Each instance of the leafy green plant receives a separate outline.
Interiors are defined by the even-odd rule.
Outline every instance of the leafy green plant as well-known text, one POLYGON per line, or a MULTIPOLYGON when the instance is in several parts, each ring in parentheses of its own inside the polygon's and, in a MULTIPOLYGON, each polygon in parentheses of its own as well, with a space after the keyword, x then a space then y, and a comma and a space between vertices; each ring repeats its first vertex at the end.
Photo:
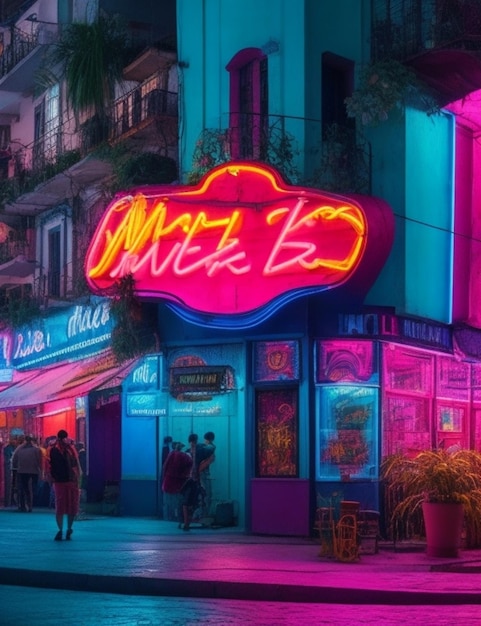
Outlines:
POLYGON ((350 97, 346 98, 345 103, 348 117, 354 118, 365 126, 373 126, 388 119, 390 113, 395 109, 402 111, 407 103, 415 103, 431 114, 437 111, 435 99, 424 84, 417 77, 414 71, 397 60, 383 60, 368 64, 361 71, 357 88, 350 97))
POLYGON ((81 160, 81 154, 79 150, 70 150, 59 154, 55 160, 44 162, 42 166, 38 166, 33 170, 27 170, 19 168, 15 176, 11 178, 0 180, 0 207, 5 204, 13 201, 21 195, 34 190, 40 184, 52 178, 59 173, 63 172, 76 163, 81 160))
POLYGON ((221 130, 213 129, 204 129, 201 133, 196 143, 193 155, 192 167, 187 176, 187 183, 191 185, 198 183, 205 174, 214 167, 231 160, 230 134, 228 129, 221 130))
POLYGON ((115 172, 117 178, 117 182, 120 188, 126 188, 138 185, 167 184, 171 183, 177 179, 177 166, 175 162, 172 158, 152 152, 145 152, 138 154, 130 155, 121 162, 115 172))
MULTIPOLYGON (((283 119, 278 119, 269 125, 259 138, 259 143, 257 147, 259 154, 255 159, 277 168, 286 180, 292 183, 298 182, 300 177, 299 171, 296 165, 296 157, 300 152, 296 145, 296 139, 283 128, 283 119)), ((196 143, 193 155, 192 167, 187 176, 187 184, 197 184, 203 176, 215 166, 231 161, 233 157, 231 145, 232 141, 230 129, 219 130, 215 129, 204 129, 196 143)))
POLYGON ((8 297, 0 307, 0 317, 3 327, 14 329, 18 329, 31 323, 41 315, 40 307, 33 294, 28 291, 11 290, 8 297))
POLYGON ((316 152, 317 161, 319 165, 314 171, 310 179, 306 182, 310 186, 325 190, 346 193, 361 193, 366 194, 370 193, 370 157, 368 145, 366 139, 352 128, 333 123, 325 126, 321 146, 316 152))
POLYGON ((423 502, 462 503, 465 517, 467 548, 479 545, 481 541, 481 453, 473 450, 461 449, 453 452, 442 450, 427 450, 420 453, 413 458, 400 454, 391 455, 382 460, 381 475, 386 484, 386 493, 392 504, 390 515, 393 526, 400 522, 408 522, 419 513, 423 502))
POLYGON ((116 283, 111 302, 110 310, 115 322, 115 326, 112 332, 111 347, 118 363, 141 356, 155 348, 155 340, 153 326, 149 327, 149 322, 154 321, 149 319, 149 313, 142 309, 142 305, 135 294, 135 282, 134 277, 130 274, 123 277, 116 283))
MULTIPOLYGON (((97 19, 91 23, 83 22, 74 22, 65 28, 58 41, 52 47, 47 61, 51 67, 60 66, 60 76, 66 80, 68 100, 75 113, 90 109, 100 118, 105 117, 107 105, 113 94, 115 83, 121 79, 128 49, 127 40, 127 31, 123 22, 116 16, 109 16, 99 13, 97 19)), ((50 81, 58 80, 59 76, 51 76, 50 81)))

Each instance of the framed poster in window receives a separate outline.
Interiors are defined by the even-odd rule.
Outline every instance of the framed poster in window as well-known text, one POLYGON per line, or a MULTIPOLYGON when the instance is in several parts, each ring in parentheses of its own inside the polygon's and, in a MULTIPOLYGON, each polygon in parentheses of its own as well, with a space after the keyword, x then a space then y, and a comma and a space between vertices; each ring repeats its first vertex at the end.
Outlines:
POLYGON ((281 341, 256 342, 254 349, 255 353, 254 362, 254 378, 255 382, 287 381, 295 381, 299 380, 299 342, 294 340, 281 341))
POLYGON ((256 476, 260 478, 271 477, 298 477, 298 392, 297 387, 289 388, 262 390, 257 390, 256 395, 256 476))

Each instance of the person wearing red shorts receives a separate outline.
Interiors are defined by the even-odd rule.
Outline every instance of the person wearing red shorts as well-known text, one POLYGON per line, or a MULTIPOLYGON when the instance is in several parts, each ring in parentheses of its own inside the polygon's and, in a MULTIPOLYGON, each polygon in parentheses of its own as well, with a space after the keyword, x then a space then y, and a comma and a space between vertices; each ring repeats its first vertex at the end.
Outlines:
POLYGON ((49 474, 55 493, 55 512, 58 531, 53 540, 60 542, 63 538, 63 530, 64 516, 67 516, 67 529, 65 538, 70 541, 73 530, 73 522, 79 510, 79 482, 82 474, 78 454, 74 446, 68 441, 68 433, 64 430, 60 430, 57 435, 57 441, 50 449, 48 458, 49 464, 49 474))

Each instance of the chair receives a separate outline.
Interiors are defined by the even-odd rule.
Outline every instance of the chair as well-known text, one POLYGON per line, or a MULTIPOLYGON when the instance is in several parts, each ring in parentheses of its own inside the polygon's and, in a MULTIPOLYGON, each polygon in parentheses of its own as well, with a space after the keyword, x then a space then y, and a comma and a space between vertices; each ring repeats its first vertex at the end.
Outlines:
POLYGON ((360 502, 348 501, 341 501, 340 506, 340 516, 338 521, 333 523, 333 549, 334 555, 337 560, 348 562, 358 560, 359 556, 358 517, 360 506, 360 502))
POLYGON ((373 510, 360 510, 358 516, 358 530, 360 541, 360 553, 369 554, 378 554, 378 542, 380 535, 380 512, 373 510))
POLYGON ((315 528, 319 534, 321 548, 320 549, 319 556, 333 556, 333 535, 334 509, 330 505, 316 508, 315 528))

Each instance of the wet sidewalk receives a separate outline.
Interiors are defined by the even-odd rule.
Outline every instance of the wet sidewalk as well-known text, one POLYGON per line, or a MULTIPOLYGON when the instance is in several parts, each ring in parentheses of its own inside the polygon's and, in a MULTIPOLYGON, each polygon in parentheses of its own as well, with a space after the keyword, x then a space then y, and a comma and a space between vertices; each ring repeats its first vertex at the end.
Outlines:
POLYGON ((383 545, 377 554, 362 554, 358 562, 346 563, 321 556, 317 539, 254 536, 243 533, 237 528, 193 528, 189 533, 178 529, 176 524, 155 519, 93 516, 75 523, 72 541, 53 542, 56 529, 53 511, 23 513, 3 508, 0 512, 0 584, 127 594, 297 602, 318 602, 364 604, 481 604, 481 550, 462 551, 458 559, 428 558, 423 550, 394 550, 393 546, 383 545))

